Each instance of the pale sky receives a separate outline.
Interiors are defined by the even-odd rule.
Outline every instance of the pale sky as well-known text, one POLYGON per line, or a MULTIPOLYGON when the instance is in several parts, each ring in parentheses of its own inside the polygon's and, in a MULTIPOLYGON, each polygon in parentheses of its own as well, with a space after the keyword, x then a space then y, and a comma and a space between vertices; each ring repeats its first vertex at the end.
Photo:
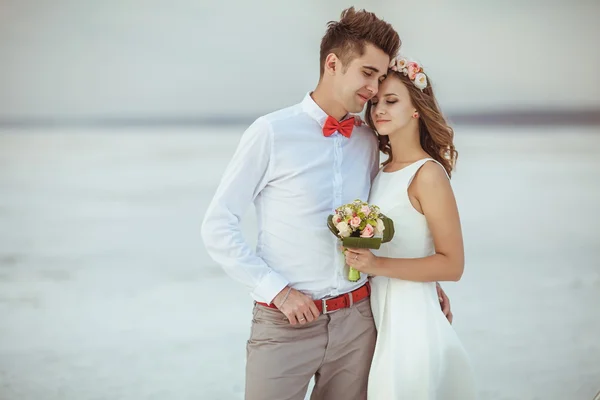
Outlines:
MULTIPOLYGON (((305 93, 313 89, 318 78, 318 49, 327 21, 335 19, 349 3, 341 1, 278 1, 116 0, 94 1, 56 0, 52 1, 0 0, 0 118, 71 117, 139 117, 168 118, 259 114, 299 102, 305 93)), ((402 52, 422 62, 436 89, 443 111, 470 112, 511 109, 559 109, 600 108, 600 56, 597 48, 600 37, 600 1, 522 1, 521 2, 429 1, 356 1, 355 6, 373 11, 394 25, 403 40, 402 52)))

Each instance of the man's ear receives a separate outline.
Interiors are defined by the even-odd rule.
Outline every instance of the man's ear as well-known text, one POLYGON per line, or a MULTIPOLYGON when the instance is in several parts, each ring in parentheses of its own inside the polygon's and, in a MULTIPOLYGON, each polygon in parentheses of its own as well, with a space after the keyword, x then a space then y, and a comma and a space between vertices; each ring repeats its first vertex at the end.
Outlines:
POLYGON ((324 65, 324 73, 331 75, 334 75, 341 70, 341 62, 337 55, 333 53, 329 53, 326 58, 324 65))

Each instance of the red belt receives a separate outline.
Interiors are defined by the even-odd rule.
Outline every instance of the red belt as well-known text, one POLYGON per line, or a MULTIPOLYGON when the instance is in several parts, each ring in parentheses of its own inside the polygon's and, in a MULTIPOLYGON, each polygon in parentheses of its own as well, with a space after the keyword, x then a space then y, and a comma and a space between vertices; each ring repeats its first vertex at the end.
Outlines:
MULTIPOLYGON (((327 314, 334 311, 352 306, 355 303, 369 297, 371 292, 370 283, 366 281, 366 284, 355 290, 332 298, 319 300, 314 301, 317 308, 321 314, 327 314)), ((256 303, 266 307, 277 309, 277 307, 272 303, 270 304, 258 302, 256 303)))

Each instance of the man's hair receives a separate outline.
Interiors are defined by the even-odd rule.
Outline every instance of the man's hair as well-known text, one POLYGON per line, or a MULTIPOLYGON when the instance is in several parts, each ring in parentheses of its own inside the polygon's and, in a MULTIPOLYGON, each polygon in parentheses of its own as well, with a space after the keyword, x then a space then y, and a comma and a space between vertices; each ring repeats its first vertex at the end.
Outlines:
POLYGON ((325 60, 330 53, 334 53, 342 62, 345 67, 356 57, 361 57, 364 53, 366 44, 369 43, 382 50, 392 58, 396 56, 400 47, 401 43, 398 33, 393 28, 390 24, 377 17, 374 13, 363 10, 355 11, 354 6, 342 11, 339 21, 330 21, 327 25, 327 30, 321 42, 320 51, 320 74, 322 77, 324 70, 325 60))

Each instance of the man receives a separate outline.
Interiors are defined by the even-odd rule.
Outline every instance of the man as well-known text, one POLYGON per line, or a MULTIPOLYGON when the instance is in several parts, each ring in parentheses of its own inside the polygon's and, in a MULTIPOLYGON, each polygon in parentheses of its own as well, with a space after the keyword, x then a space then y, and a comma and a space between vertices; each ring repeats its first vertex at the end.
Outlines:
POLYGON ((251 335, 247 345, 246 399, 303 400, 311 377, 316 377, 312 399, 366 399, 366 388, 376 337, 369 299, 369 285, 364 274, 358 282, 350 282, 344 275, 344 259, 337 240, 328 230, 326 220, 336 207, 357 199, 368 200, 371 182, 379 170, 379 152, 376 137, 366 126, 354 127, 354 119, 349 113, 360 113, 367 101, 377 93, 379 82, 385 77, 390 61, 398 52, 401 40, 391 26, 371 13, 350 8, 342 12, 340 21, 330 22, 321 43, 320 60, 321 75, 317 87, 298 104, 258 118, 245 132, 208 209, 202 227, 202 234, 208 252, 232 277, 247 285, 257 303, 254 308, 251 335), (256 253, 245 243, 239 225, 240 218, 252 201, 256 207, 259 233, 256 253))

